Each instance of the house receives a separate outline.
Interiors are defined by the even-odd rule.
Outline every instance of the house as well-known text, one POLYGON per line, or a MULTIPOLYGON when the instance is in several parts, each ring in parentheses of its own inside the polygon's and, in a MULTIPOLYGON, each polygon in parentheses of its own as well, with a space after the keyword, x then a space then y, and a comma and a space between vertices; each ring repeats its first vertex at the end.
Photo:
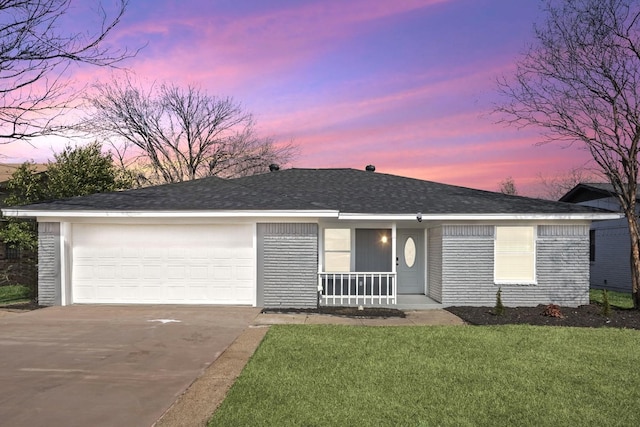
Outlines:
POLYGON ((5 209, 6 216, 35 217, 39 224, 39 292, 41 304, 103 303, 240 304, 269 307, 314 307, 318 304, 398 306, 413 295, 445 305, 494 306, 497 290, 501 288, 504 305, 527 306, 550 303, 574 306, 588 303, 589 273, 589 228, 592 220, 616 219, 620 215, 579 205, 513 196, 380 173, 371 165, 365 170, 343 169, 290 169, 234 179, 209 178, 126 191, 99 194, 5 209))
MULTIPOLYGON (((602 221, 592 223, 590 231, 590 286, 595 289, 604 289, 628 293, 632 292, 632 284, 630 264, 630 239, 627 221, 624 217, 602 221)), ((579 183, 561 198, 560 201, 598 208, 614 212, 621 212, 621 207, 615 195, 616 193, 612 185, 608 183, 579 183)))

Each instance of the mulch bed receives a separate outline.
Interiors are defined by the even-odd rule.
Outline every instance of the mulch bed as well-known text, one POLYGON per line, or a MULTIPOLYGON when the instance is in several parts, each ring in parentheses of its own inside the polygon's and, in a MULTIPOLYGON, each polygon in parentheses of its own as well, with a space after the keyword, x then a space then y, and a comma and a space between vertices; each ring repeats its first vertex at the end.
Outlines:
MULTIPOLYGON (((547 326, 596 327, 611 327, 635 329, 640 330, 640 310, 620 309, 612 307, 610 315, 606 317, 602 315, 602 307, 598 304, 592 304, 575 307, 564 307, 552 306, 550 311, 548 306, 506 308, 503 315, 497 316, 491 307, 471 307, 461 306, 444 308, 462 319, 467 323, 473 325, 490 325, 525 324, 547 326), (563 317, 555 317, 547 314, 555 314, 563 317)), ((360 310, 356 307, 321 307, 314 309, 290 308, 283 309, 268 308, 261 311, 265 313, 283 313, 326 314, 346 317, 363 318, 406 317, 402 310, 386 308, 374 308, 366 307, 360 310)))
POLYGON ((606 317, 602 315, 602 306, 593 303, 575 308, 571 307, 559 307, 555 306, 563 317, 553 317, 544 314, 548 306, 506 308, 504 314, 499 316, 494 313, 493 308, 485 307, 447 307, 446 310, 460 317, 467 323, 474 325, 489 325, 522 324, 549 326, 596 327, 610 327, 636 329, 640 329, 640 310, 624 309, 619 309, 612 307, 610 315, 606 317))

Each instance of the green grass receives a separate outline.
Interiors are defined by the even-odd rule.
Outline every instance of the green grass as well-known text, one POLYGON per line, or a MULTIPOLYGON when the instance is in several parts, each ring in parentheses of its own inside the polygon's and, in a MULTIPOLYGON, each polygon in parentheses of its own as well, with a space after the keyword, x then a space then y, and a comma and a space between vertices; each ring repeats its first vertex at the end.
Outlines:
MULTIPOLYGON (((616 307, 620 308, 627 309, 633 308, 633 302, 632 297, 630 293, 626 293, 611 291, 607 291, 609 302, 612 307, 616 307)), ((590 302, 596 302, 602 304, 603 300, 602 290, 594 289, 590 289, 590 302)))
POLYGON ((478 426, 511 425, 562 426, 640 425, 640 412, 636 409, 640 398, 640 331, 608 328, 597 329, 523 326, 471 327, 368 327, 288 325, 273 326, 218 410, 208 426, 478 426))
POLYGON ((9 285, 7 286, 0 286, 0 304, 3 303, 13 302, 21 300, 28 300, 30 297, 30 290, 28 287, 20 285, 9 285))

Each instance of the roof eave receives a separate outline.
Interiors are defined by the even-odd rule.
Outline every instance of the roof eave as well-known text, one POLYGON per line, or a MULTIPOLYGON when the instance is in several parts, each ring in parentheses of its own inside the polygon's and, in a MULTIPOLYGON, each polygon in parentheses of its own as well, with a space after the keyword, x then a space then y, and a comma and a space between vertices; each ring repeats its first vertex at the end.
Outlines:
POLYGON ((465 214, 457 213, 445 214, 378 214, 356 213, 340 213, 338 218, 344 220, 380 220, 395 221, 418 220, 418 215, 420 216, 421 221, 439 221, 452 220, 456 221, 473 220, 565 220, 610 220, 624 218, 623 214, 612 212, 588 212, 586 213, 549 213, 545 214, 529 213, 499 213, 477 214, 465 214))
POLYGON ((173 211, 117 210, 108 211, 86 210, 34 210, 12 209, 3 209, 2 211, 6 217, 37 218, 148 218, 225 218, 232 217, 236 218, 259 217, 265 218, 284 217, 298 218, 311 217, 315 218, 320 217, 336 218, 340 212, 332 210, 241 210, 194 211, 173 211))
MULTIPOLYGON (((284 217, 293 218, 336 218, 342 220, 357 220, 414 221, 418 220, 418 213, 414 214, 356 213, 341 213, 336 210, 262 210, 170 211, 117 210, 108 211, 86 210, 33 210, 12 208, 1 210, 6 217, 31 218, 231 218, 280 218, 284 217)), ((502 220, 608 220, 624 218, 624 214, 613 212, 587 212, 583 213, 498 213, 476 214, 472 213, 420 214, 421 221, 442 221, 449 220, 453 221, 502 220)))

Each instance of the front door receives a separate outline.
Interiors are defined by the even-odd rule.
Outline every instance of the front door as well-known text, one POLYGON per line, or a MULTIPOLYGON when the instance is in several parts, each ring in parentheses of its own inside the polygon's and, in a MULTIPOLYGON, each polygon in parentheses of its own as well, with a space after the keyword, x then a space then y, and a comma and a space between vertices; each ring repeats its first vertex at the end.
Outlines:
POLYGON ((399 229, 397 232, 397 245, 396 249, 397 259, 397 272, 398 294, 425 294, 424 249, 424 230, 418 229, 399 229))

